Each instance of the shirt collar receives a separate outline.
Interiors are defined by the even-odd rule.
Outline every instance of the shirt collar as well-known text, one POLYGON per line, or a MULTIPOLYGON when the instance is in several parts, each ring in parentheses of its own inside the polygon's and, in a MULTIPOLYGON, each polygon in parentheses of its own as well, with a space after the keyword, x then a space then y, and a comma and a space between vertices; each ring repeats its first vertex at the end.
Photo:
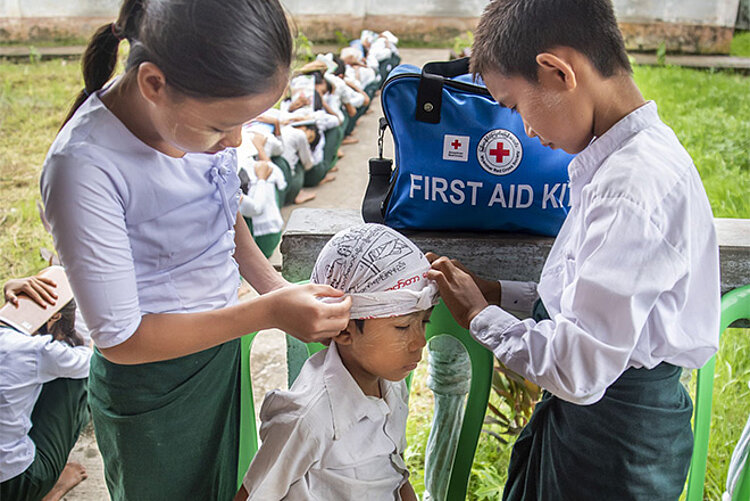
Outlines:
POLYGON ((364 418, 368 418, 374 421, 381 420, 390 413, 395 399, 393 384, 386 380, 380 379, 381 391, 383 395, 382 399, 375 400, 368 398, 343 364, 335 342, 331 342, 326 354, 323 366, 325 387, 328 394, 331 407, 335 440, 340 438, 353 426, 364 418))
POLYGON ((649 101, 624 117, 602 135, 594 140, 570 162, 568 169, 570 181, 571 199, 572 205, 576 206, 579 202, 582 189, 590 182, 598 168, 608 156, 620 148, 622 144, 634 135, 660 122, 656 105, 653 101, 649 101))

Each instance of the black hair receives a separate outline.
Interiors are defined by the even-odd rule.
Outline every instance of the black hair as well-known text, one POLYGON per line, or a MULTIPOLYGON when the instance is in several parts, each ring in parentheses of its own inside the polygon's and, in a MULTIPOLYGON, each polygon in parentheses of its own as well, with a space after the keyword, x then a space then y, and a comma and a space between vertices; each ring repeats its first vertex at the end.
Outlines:
POLYGON ((333 62, 337 65, 333 72, 334 75, 337 76, 342 77, 345 73, 346 68, 346 64, 341 59, 339 56, 333 55, 333 62))
POLYGON ((323 76, 319 71, 315 71, 310 74, 314 77, 314 81, 315 85, 318 85, 324 82, 323 76))
POLYGON ((471 58, 471 71, 476 76, 489 71, 496 71, 505 76, 519 75, 532 82, 538 82, 536 56, 555 47, 570 47, 586 56, 603 77, 610 77, 621 71, 633 72, 625 50, 624 42, 615 17, 611 0, 493 0, 485 9, 475 32, 471 58))
POLYGON ((306 129, 313 131, 315 135, 313 141, 309 143, 312 150, 316 148, 320 140, 321 136, 320 132, 316 124, 308 124, 301 126, 306 129))
POLYGON ((319 110, 323 108, 321 95, 319 94, 317 90, 314 90, 313 99, 313 110, 315 111, 319 110))
POLYGON ((120 39, 127 39, 130 43, 130 52, 125 71, 134 71, 142 62, 152 62, 164 73, 167 83, 181 93, 195 98, 224 98, 254 95, 267 91, 291 65, 293 46, 292 37, 285 13, 278 0, 124 0, 116 22, 100 27, 93 36, 83 55, 84 90, 79 94, 67 117, 66 122, 90 94, 102 88, 112 76, 116 64, 120 39))
POLYGON ((37 331, 40 334, 51 334, 56 339, 62 340, 73 346, 79 346, 83 344, 83 341, 76 331, 75 327, 76 303, 73 298, 64 306, 59 311, 60 318, 53 323, 49 330, 46 323, 37 331))
POLYGON ((359 331, 362 333, 364 332, 365 319, 354 319, 354 322, 359 331))

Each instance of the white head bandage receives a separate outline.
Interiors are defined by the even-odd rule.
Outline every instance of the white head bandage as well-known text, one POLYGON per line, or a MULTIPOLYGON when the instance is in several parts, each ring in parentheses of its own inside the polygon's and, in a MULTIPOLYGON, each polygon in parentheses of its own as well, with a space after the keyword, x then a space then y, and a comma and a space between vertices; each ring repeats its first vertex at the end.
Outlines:
POLYGON ((398 316, 428 309, 438 303, 438 290, 436 284, 425 277, 431 266, 421 251, 407 238, 394 230, 380 224, 362 224, 337 233, 321 250, 310 278, 313 283, 326 284, 343 291, 352 298, 351 319, 379 318, 398 316))

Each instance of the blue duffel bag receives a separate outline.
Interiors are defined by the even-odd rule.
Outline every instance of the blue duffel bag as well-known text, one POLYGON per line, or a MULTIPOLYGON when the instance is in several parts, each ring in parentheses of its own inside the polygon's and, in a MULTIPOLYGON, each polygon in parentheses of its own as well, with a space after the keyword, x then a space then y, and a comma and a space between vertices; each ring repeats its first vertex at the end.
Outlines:
POLYGON ((538 138, 529 138, 525 133, 521 115, 497 104, 481 81, 475 83, 469 71, 469 59, 465 58, 445 63, 428 63, 421 71, 413 65, 400 65, 393 70, 383 87, 381 99, 384 116, 380 123, 380 157, 370 160, 370 180, 363 205, 363 218, 369 222, 381 222, 397 229, 498 231, 522 232, 553 236, 557 234, 566 216, 570 198, 567 167, 574 155, 543 146, 538 138), (395 153, 395 170, 390 159, 382 158, 383 131, 389 127, 392 133, 395 153))

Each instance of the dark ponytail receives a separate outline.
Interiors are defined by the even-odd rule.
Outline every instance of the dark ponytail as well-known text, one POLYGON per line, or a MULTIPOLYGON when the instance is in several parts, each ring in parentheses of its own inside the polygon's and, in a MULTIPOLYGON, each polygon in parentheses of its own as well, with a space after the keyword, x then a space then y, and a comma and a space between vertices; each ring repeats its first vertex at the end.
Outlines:
POLYGON ((89 94, 100 89, 111 78, 117 59, 118 37, 129 39, 130 52, 125 71, 136 71, 142 62, 153 62, 164 74, 168 85, 181 93, 194 98, 223 98, 247 96, 265 92, 279 82, 280 76, 287 77, 292 58, 293 42, 285 13, 278 0, 125 0, 117 22, 99 29, 92 39, 84 56, 84 78, 86 86, 69 113, 68 120, 89 94))
POLYGON ((117 21, 100 27, 92 37, 83 55, 82 60, 84 83, 84 88, 78 95, 62 125, 66 124, 75 112, 91 93, 101 89, 112 76, 117 63, 117 58, 120 41, 126 38, 130 39, 137 33, 144 0, 125 0, 121 8, 117 21))

